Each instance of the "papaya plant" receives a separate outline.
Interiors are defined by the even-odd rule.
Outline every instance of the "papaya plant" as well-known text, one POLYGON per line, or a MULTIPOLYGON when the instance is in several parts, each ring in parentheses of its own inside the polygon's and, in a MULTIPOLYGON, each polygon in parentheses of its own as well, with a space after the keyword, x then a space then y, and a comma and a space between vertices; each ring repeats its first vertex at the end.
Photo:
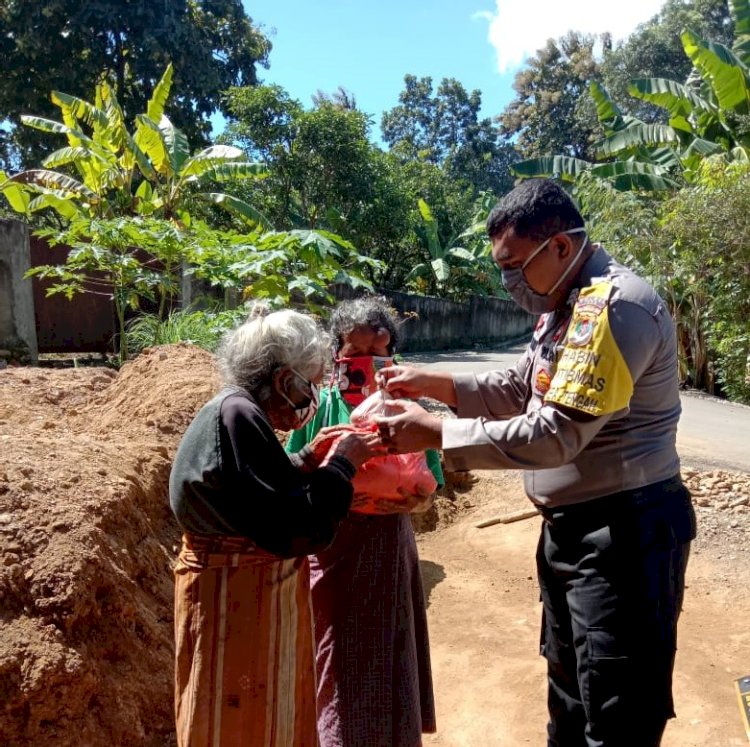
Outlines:
POLYGON ((336 234, 323 230, 296 229, 289 231, 257 232, 245 235, 217 231, 204 226, 194 225, 192 232, 193 236, 186 254, 189 274, 225 291, 225 302, 232 292, 244 299, 262 300, 274 308, 301 306, 317 313, 324 313, 324 306, 332 304, 334 299, 329 290, 330 285, 336 283, 372 290, 372 284, 364 277, 367 271, 383 269, 379 261, 359 253, 351 243, 336 234))
POLYGON ((53 246, 61 244, 70 248, 64 264, 34 266, 26 275, 52 281, 46 295, 64 294, 70 301, 79 292, 106 296, 112 299, 117 321, 117 354, 121 364, 128 358, 128 337, 126 327, 127 310, 139 311, 145 301, 158 305, 160 316, 165 313, 167 300, 177 291, 177 270, 181 258, 187 251, 188 235, 171 220, 138 217, 96 218, 77 217, 64 230, 44 229, 36 232, 53 246))

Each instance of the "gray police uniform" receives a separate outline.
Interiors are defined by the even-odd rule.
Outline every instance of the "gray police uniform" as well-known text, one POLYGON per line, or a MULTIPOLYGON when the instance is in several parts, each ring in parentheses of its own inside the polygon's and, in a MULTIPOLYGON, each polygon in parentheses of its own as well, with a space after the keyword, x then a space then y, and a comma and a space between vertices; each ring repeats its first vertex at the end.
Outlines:
POLYGON ((667 718, 672 717, 671 677, 689 544, 696 531, 690 496, 680 480, 675 441, 680 410, 675 329, 666 305, 646 282, 598 247, 582 267, 567 305, 541 317, 529 346, 515 367, 506 371, 454 376, 458 419, 443 422, 443 449, 449 469, 524 468, 526 492, 545 518, 537 556, 544 611, 542 652, 549 662, 549 746, 658 745, 667 718))

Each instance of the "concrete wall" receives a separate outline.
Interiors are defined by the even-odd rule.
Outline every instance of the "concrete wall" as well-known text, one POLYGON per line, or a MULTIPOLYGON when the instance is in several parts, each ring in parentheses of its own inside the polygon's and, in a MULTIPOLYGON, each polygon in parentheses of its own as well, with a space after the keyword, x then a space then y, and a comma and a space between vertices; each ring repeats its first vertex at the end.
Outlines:
POLYGON ((32 279, 24 279, 24 275, 30 268, 29 232, 26 224, 19 221, 0 219, 0 349, 10 350, 16 356, 15 350, 19 349, 20 344, 27 349, 30 360, 36 362, 38 354, 32 283, 32 279))
MULTIPOLYGON (((458 303, 433 297, 417 296, 396 291, 377 290, 380 294, 388 298, 396 309, 407 317, 401 329, 402 341, 399 347, 402 352, 470 348, 476 345, 488 346, 501 344, 530 334, 537 318, 527 313, 511 301, 490 297, 473 296, 469 303, 458 303)), ((334 295, 340 300, 355 298, 362 294, 346 286, 336 285, 334 295)))

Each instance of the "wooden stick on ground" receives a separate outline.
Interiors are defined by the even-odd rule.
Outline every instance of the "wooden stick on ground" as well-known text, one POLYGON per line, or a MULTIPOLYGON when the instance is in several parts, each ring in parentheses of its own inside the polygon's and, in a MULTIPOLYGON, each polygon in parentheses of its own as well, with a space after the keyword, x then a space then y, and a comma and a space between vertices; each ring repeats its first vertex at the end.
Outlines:
POLYGON ((523 520, 539 515, 539 512, 535 509, 523 509, 494 517, 476 524, 476 528, 483 528, 502 523, 505 524, 523 520))

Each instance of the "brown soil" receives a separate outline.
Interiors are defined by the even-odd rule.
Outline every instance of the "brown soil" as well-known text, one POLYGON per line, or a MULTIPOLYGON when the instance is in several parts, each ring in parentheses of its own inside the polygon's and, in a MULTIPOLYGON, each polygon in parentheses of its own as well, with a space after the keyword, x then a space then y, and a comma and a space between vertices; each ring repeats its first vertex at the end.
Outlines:
POLYGON ((168 507, 167 486, 170 463, 180 436, 198 408, 218 386, 209 354, 194 348, 180 346, 152 350, 115 373, 104 368, 70 370, 8 369, 0 373, 0 539, 3 565, 0 569, 0 744, 21 747, 59 746, 102 747, 170 744, 172 729, 172 581, 170 568, 177 532, 168 507))
MULTIPOLYGON (((438 733, 425 738, 425 747, 512 747, 545 744, 546 688, 544 660, 538 655, 540 609, 534 558, 541 519, 537 518, 479 529, 474 524, 492 517, 528 507, 519 474, 508 472, 476 472, 473 488, 459 499, 469 498, 474 508, 454 514, 454 521, 440 530, 420 535, 418 540, 423 574, 428 592, 431 650, 437 702, 438 733)), ((687 481, 697 496, 699 531, 689 563, 685 608, 681 617, 675 679, 676 718, 668 724, 663 747, 738 747, 746 742, 733 681, 750 673, 750 507, 750 475, 703 472, 687 468, 687 481)))
MULTIPOLYGON (((218 385, 210 355, 187 345, 149 350, 116 374, 106 369, 6 369, 0 373, 0 666, 0 744, 16 747, 163 747, 172 744, 172 564, 178 534, 167 503, 169 465, 183 430, 218 385)), ((543 743, 544 681, 542 660, 535 656, 539 612, 533 570, 533 555, 538 519, 478 530, 473 524, 494 514, 527 506, 517 474, 505 473, 452 474, 431 512, 418 518, 423 572, 427 586, 440 733, 426 738, 426 745, 485 747, 543 743)), ((732 680, 750 671, 750 639, 747 631, 750 522, 750 477, 685 470, 696 495, 702 530, 692 559, 676 679, 679 718, 669 726, 666 747, 743 744, 732 680)))

